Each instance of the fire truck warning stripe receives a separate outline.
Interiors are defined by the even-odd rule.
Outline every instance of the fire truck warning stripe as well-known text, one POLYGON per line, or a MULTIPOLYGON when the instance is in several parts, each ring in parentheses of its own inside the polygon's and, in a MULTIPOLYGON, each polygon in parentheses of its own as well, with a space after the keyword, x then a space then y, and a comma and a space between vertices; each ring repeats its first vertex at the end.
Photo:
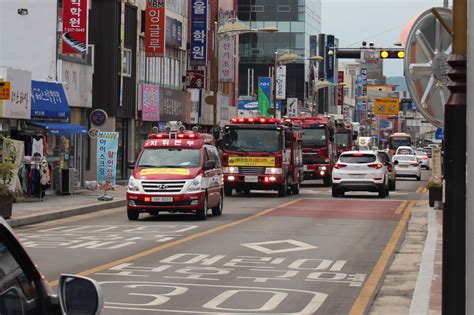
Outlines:
POLYGON ((384 274, 388 267, 391 258, 395 250, 401 239, 401 237, 407 226, 413 207, 415 203, 411 202, 406 208, 402 217, 395 230, 370 275, 352 307, 349 315, 360 315, 365 314, 374 296, 384 274))
MULTIPOLYGON (((130 256, 105 264, 81 272, 77 275, 84 276, 88 276, 98 272, 103 271, 121 264, 145 257, 152 254, 159 252, 195 239, 227 229, 261 217, 273 211, 293 204, 298 202, 303 199, 299 198, 273 208, 267 209, 250 216, 237 221, 233 222, 194 234, 188 236, 166 244, 158 246, 130 256)), ((58 286, 59 280, 55 280, 48 283, 52 287, 58 286)))

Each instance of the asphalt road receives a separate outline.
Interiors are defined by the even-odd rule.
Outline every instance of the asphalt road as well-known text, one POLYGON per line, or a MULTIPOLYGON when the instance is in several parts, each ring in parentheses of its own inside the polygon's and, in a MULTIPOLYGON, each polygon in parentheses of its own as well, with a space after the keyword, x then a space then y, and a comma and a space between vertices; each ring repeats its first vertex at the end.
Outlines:
POLYGON ((250 313, 355 314, 365 311, 374 295, 397 244, 401 240, 410 209, 421 196, 428 174, 424 172, 422 181, 398 180, 396 191, 384 200, 371 193, 349 193, 343 198, 332 198, 330 188, 324 187, 317 182, 304 184, 300 195, 281 198, 272 193, 253 193, 249 195, 226 198, 223 215, 219 217, 209 217, 207 221, 196 221, 192 215, 142 215, 139 221, 131 222, 126 219, 125 208, 120 208, 16 229, 24 245, 40 269, 54 287, 60 274, 69 273, 86 275, 100 281, 106 302, 103 314, 209 314, 250 313))

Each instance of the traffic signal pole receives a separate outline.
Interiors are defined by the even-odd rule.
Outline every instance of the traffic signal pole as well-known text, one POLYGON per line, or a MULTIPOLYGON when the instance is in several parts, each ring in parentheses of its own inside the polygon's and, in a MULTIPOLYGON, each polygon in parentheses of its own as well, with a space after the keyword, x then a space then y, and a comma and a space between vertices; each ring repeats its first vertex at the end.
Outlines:
POLYGON ((451 94, 445 107, 445 145, 444 149, 445 199, 443 218, 443 255, 442 278, 442 314, 466 314, 466 95, 467 33, 467 0, 453 0, 453 29, 454 33, 452 53, 447 62, 453 68, 447 73, 452 82, 448 86, 451 94))

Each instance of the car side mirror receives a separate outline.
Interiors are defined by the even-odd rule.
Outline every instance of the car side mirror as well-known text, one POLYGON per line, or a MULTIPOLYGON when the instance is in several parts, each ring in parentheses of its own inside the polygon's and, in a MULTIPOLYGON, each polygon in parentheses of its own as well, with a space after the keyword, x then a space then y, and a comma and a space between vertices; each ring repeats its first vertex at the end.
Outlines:
POLYGON ((59 281, 59 296, 60 304, 63 314, 78 314, 97 315, 101 312, 103 305, 103 295, 99 284, 95 280, 84 277, 72 275, 61 275, 59 281))
POLYGON ((131 170, 133 170, 135 166, 135 161, 129 161, 127 164, 127 168, 131 170))
POLYGON ((216 168, 216 161, 212 160, 209 160, 205 162, 205 168, 206 172, 208 170, 212 170, 216 168))

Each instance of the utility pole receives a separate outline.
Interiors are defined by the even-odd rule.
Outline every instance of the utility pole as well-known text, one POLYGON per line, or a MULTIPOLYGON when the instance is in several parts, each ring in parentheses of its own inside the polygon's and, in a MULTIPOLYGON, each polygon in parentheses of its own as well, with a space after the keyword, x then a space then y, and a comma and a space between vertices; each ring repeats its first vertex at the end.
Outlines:
POLYGON ((453 0, 453 40, 452 53, 448 59, 448 63, 452 69, 447 74, 452 81, 448 86, 451 94, 445 107, 445 146, 444 150, 445 200, 443 219, 443 255, 442 278, 442 314, 466 314, 466 91, 467 41, 467 0, 453 0))

